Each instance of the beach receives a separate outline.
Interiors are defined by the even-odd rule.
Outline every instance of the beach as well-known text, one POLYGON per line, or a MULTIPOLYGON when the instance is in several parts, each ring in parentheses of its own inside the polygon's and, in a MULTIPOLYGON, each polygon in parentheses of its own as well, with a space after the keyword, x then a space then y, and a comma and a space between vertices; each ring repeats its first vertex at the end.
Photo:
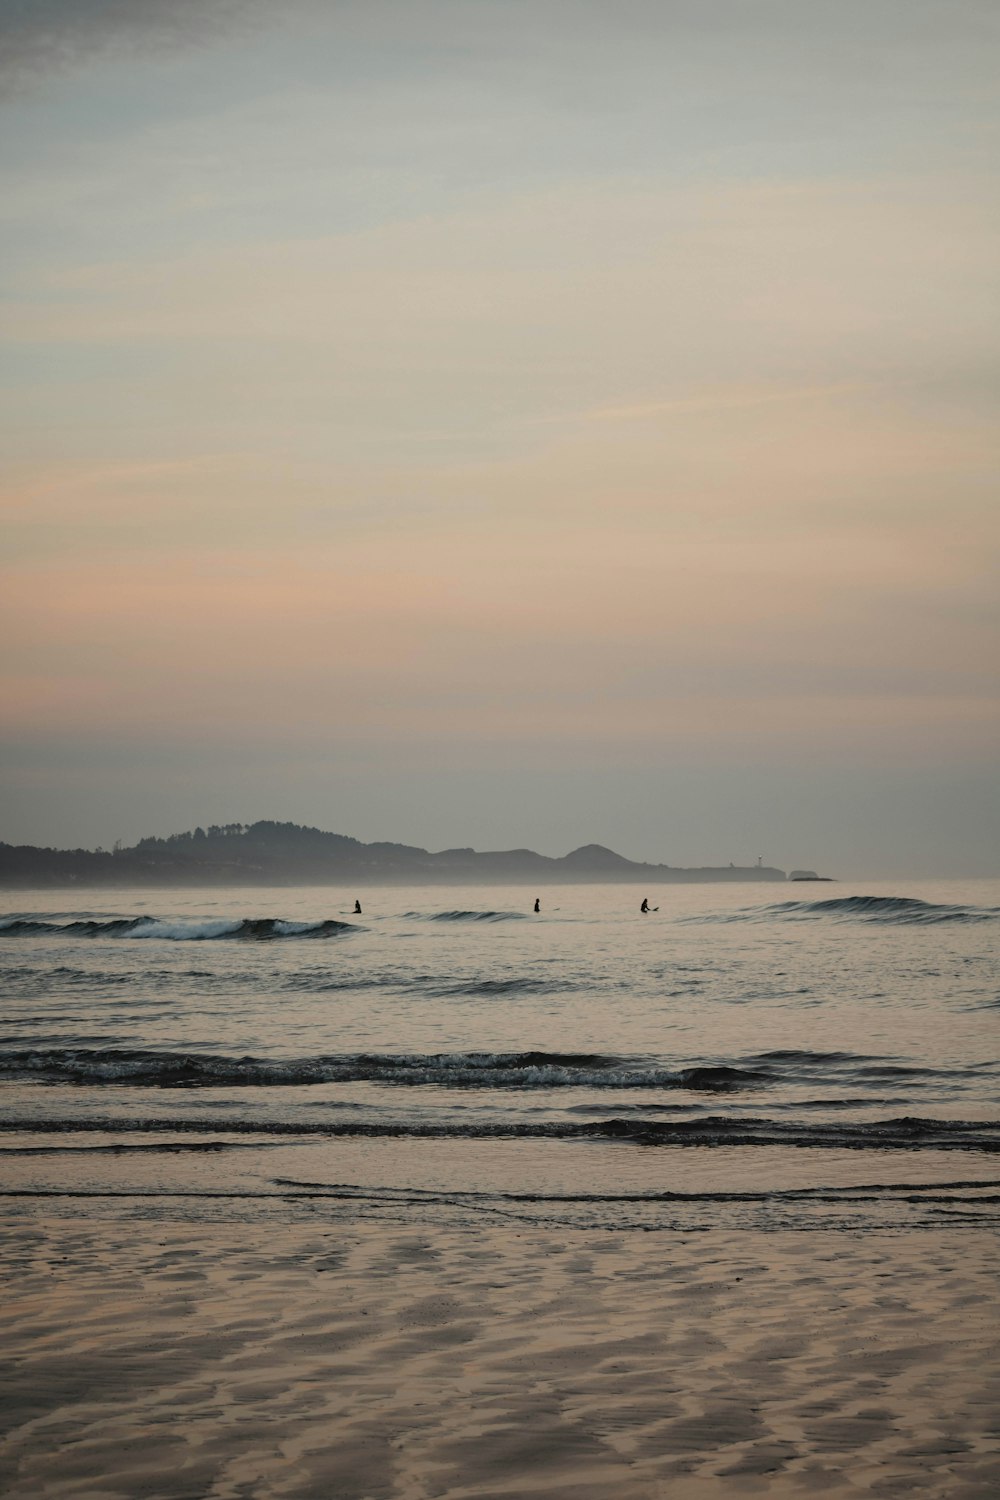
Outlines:
POLYGON ((1000 1488, 1000 1365, 997 1352, 996 1235, 967 1226, 910 1232, 649 1233, 365 1222, 268 1225, 94 1216, 63 1201, 59 1217, 8 1209, 1 1240, 5 1316, 0 1487, 8 1498, 141 1496, 196 1500, 281 1496, 296 1500, 439 1500, 510 1496, 526 1500, 656 1500, 660 1497, 911 1495, 986 1500, 1000 1488))
POLYGON ((0 1054, 0 1263, 4 1325, 0 1495, 13 1500, 707 1500, 820 1495, 985 1500, 1000 1492, 1000 1370, 997 1309, 1000 1121, 996 1035, 1000 885, 987 883, 847 889, 816 897, 740 886, 676 891, 652 923, 610 886, 553 891, 538 915, 519 889, 362 891, 363 918, 340 922, 340 903, 322 889, 10 894, 0 912, 0 980, 6 1003, 0 1054))

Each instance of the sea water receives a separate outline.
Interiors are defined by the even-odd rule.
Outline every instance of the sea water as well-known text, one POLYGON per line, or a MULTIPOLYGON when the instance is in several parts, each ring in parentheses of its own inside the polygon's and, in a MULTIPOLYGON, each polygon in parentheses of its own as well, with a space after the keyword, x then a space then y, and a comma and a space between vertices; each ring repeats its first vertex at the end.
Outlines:
POLYGON ((712 1227, 875 1228, 1000 1223, 1000 1063, 1000 881, 877 884, 815 883, 674 886, 464 887, 4 892, 0 899, 0 1187, 8 1212, 291 1221, 353 1218, 695 1231, 712 1227))

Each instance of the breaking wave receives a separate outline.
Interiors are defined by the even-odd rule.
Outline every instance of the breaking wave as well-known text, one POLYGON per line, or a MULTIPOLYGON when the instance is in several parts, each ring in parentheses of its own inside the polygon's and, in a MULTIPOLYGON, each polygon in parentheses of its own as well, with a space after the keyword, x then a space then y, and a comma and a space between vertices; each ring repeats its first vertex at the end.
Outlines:
POLYGON ((0 1054, 0 1078, 91 1085, 112 1084, 170 1088, 227 1087, 297 1087, 320 1084, 366 1082, 403 1087, 440 1087, 458 1090, 677 1090, 722 1095, 788 1084, 862 1085, 875 1081, 882 1087, 930 1079, 953 1082, 968 1071, 961 1068, 913 1068, 893 1059, 838 1053, 769 1052, 735 1062, 703 1061, 669 1065, 656 1058, 532 1050, 512 1052, 465 1051, 419 1054, 363 1052, 326 1054, 293 1058, 134 1048, 20 1046, 0 1054))
POLYGON ((755 1087, 768 1080, 767 1069, 717 1064, 668 1069, 649 1061, 600 1055, 530 1051, 513 1053, 471 1052, 413 1055, 358 1053, 291 1059, 271 1059, 248 1056, 236 1057, 200 1052, 163 1052, 141 1049, 23 1048, 6 1052, 0 1061, 0 1077, 95 1085, 110 1084, 164 1087, 298 1086, 329 1083, 374 1082, 404 1086, 434 1086, 459 1089, 546 1089, 566 1087, 612 1089, 685 1089, 698 1092, 727 1092, 755 1087))
POLYGON ((150 938, 177 941, 203 941, 219 939, 235 939, 247 941, 267 941, 286 938, 324 938, 358 930, 355 924, 329 919, 313 922, 298 922, 272 918, 219 919, 196 921, 164 921, 151 917, 132 917, 97 919, 81 919, 59 922, 14 917, 0 919, 0 937, 47 935, 89 938, 150 938))

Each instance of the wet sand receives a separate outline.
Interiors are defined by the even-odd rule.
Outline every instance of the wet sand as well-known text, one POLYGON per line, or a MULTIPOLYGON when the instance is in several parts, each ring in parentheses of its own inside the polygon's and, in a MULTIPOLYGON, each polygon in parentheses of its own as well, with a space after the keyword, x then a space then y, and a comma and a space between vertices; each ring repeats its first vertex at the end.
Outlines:
POLYGON ((11 1500, 56 1496, 198 1500, 275 1496, 304 1500, 414 1500, 516 1497, 520 1500, 711 1500, 725 1496, 932 1496, 936 1500, 986 1500, 1000 1493, 1000 1378, 995 1237, 973 1228, 901 1233, 600 1234, 532 1228, 475 1230, 373 1223, 303 1227, 23 1218, 0 1228, 4 1309, 0 1491, 11 1500))

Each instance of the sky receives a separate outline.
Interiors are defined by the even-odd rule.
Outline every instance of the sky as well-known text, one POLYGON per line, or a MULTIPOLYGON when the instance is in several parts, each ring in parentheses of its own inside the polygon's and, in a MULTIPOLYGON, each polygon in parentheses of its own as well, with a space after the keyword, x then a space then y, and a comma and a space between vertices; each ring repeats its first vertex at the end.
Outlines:
POLYGON ((372 840, 563 852, 593 840, 636 859, 682 864, 763 862, 848 877, 1000 875, 997 429, 1000 8, 987 0, 292 0, 0 0, 0 380, 3 402, 1 841, 94 847, 219 822, 289 819, 372 840))

